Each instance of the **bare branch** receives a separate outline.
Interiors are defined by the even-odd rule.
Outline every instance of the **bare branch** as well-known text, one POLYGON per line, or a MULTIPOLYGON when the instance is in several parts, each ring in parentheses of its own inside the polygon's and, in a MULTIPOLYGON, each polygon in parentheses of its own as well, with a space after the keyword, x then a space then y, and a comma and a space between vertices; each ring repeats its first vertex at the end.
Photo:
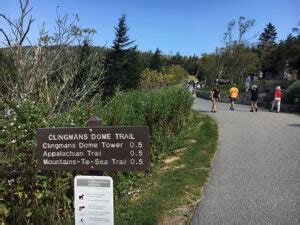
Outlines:
POLYGON ((19 43, 21 46, 28 33, 30 29, 31 24, 34 22, 34 18, 33 20, 32 17, 31 17, 28 24, 27 28, 24 34, 23 35, 23 36, 20 41, 19 43))
POLYGON ((0 28, 0 33, 1 31, 4 36, 5 36, 7 43, 7 45, 12 48, 12 46, 7 34, 5 32, 2 28, 0 28))
POLYGON ((10 20, 12 19, 10 19, 4 15, 5 14, 0 13, 0 17, 2 17, 5 21, 16 29, 18 30, 18 27, 10 20))
POLYGON ((24 13, 24 17, 25 17, 32 11, 33 7, 31 8, 26 12, 24 13))

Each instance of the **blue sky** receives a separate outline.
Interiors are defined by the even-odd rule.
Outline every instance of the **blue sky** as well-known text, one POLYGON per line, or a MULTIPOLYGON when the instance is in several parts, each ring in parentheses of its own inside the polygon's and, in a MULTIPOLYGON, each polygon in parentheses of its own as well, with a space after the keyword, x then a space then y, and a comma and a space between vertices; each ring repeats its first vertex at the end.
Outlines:
MULTIPOLYGON (((33 9, 32 13, 35 20, 29 37, 35 38, 39 27, 44 21, 50 31, 53 29, 56 16, 56 7, 60 6, 59 10, 61 14, 69 13, 70 14, 77 13, 80 18, 80 23, 82 27, 96 28, 97 32, 93 40, 94 45, 98 45, 110 47, 115 35, 114 27, 117 25, 119 17, 123 14, 127 14, 127 23, 130 28, 129 33, 130 38, 136 40, 139 49, 143 51, 154 50, 158 47, 166 54, 176 54, 177 51, 184 55, 200 55, 203 53, 209 53, 214 51, 216 47, 221 47, 223 34, 226 30, 227 23, 233 19, 238 19, 241 15, 249 19, 255 19, 255 25, 249 32, 249 36, 261 33, 268 22, 273 23, 277 29, 278 39, 285 39, 290 32, 297 24, 300 19, 300 0, 183 0, 83 0, 31 0, 31 5, 33 9)), ((0 0, 0 12, 13 17, 18 14, 18 7, 17 0, 0 0)), ((0 21, 0 26, 3 27, 3 21, 0 21)), ((0 40, 4 40, 1 35, 0 40)))

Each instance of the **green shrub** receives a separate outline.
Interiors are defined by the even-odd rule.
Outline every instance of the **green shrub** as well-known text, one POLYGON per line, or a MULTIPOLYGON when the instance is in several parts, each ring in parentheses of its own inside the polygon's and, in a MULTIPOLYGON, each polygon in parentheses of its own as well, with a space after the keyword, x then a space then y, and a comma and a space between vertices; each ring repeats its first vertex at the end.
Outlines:
POLYGON ((297 81, 293 82, 288 88, 286 92, 287 94, 287 99, 288 103, 294 104, 292 103, 299 104, 300 104, 300 80, 297 81))
MULTIPOLYGON (((52 171, 38 171, 36 161, 36 129, 43 127, 82 127, 91 116, 96 115, 103 120, 104 125, 146 125, 150 127, 151 148, 150 152, 152 163, 156 163, 164 155, 168 153, 172 142, 181 129, 187 122, 191 110, 192 98, 188 92, 178 86, 159 90, 139 91, 128 93, 119 93, 105 106, 100 103, 94 108, 86 104, 81 104, 64 113, 50 116, 47 108, 44 104, 27 101, 21 102, 0 102, 0 194, 0 220, 4 221, 9 224, 53 224, 72 223, 73 217, 73 179, 76 172, 52 171)), ((108 174, 114 178, 116 194, 120 196, 136 182, 145 173, 130 173, 118 172, 108 174)))
POLYGON ((193 101, 192 98, 188 92, 178 86, 161 89, 146 91, 136 91, 129 94, 125 93, 117 95, 106 108, 102 117, 106 125, 144 125, 149 126, 151 139, 151 151, 150 153, 152 161, 159 159, 167 150, 168 142, 171 142, 173 138, 187 122, 193 101))

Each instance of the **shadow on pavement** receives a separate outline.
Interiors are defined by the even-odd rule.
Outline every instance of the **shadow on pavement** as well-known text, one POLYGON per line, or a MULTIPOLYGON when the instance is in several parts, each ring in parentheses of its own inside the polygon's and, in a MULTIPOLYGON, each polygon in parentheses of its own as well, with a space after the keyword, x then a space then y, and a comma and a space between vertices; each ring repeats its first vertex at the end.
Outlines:
POLYGON ((288 126, 296 127, 300 127, 300 124, 288 124, 288 126))

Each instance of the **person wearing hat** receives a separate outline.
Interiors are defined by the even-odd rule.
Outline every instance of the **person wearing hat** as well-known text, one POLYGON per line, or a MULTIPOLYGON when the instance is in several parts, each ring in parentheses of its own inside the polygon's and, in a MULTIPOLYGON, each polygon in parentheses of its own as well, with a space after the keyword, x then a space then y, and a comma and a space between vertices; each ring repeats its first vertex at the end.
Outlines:
POLYGON ((275 104, 277 108, 277 111, 275 112, 279 113, 280 111, 280 105, 282 96, 282 92, 280 86, 276 86, 274 94, 274 99, 272 103, 271 111, 275 110, 274 109, 275 104))
POLYGON ((259 94, 258 90, 257 85, 252 85, 251 94, 251 108, 250 112, 254 112, 254 109, 257 113, 257 103, 259 96, 259 94))

